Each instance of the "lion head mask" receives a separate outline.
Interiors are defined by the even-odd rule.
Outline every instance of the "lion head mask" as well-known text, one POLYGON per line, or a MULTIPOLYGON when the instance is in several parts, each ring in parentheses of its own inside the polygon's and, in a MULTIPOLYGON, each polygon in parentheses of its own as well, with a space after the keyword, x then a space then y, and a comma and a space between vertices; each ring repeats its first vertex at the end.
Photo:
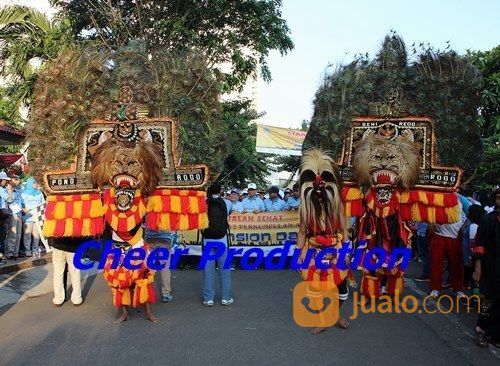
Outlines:
POLYGON ((151 193, 157 186, 162 170, 162 164, 160 152, 154 143, 149 141, 139 140, 132 144, 114 139, 109 139, 101 144, 92 157, 91 172, 91 176, 93 184, 100 188, 106 185, 110 185, 114 187, 129 190, 139 189, 146 194, 151 193))
POLYGON ((420 166, 419 146, 418 144, 403 137, 397 137, 392 140, 379 135, 372 134, 357 143, 353 156, 353 162, 354 174, 360 186, 380 188, 392 188, 399 187, 403 189, 408 189, 414 185, 418 177, 420 166))

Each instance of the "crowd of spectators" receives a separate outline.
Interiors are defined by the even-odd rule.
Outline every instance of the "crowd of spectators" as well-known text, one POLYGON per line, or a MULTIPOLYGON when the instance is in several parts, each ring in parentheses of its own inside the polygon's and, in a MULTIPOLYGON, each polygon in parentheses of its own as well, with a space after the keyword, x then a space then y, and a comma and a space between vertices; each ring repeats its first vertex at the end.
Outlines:
POLYGON ((247 187, 243 189, 233 188, 223 192, 222 195, 230 209, 231 212, 244 213, 274 212, 298 210, 300 203, 300 196, 298 184, 295 184, 292 189, 288 188, 282 190, 276 186, 272 186, 267 190, 258 190, 256 183, 249 183, 247 187))
POLYGON ((41 254, 40 241, 40 234, 34 221, 33 215, 35 209, 39 206, 44 204, 45 200, 43 193, 40 189, 34 178, 30 177, 22 185, 19 176, 13 174, 9 175, 2 171, 0 174, 0 264, 4 263, 8 260, 16 260, 23 257, 29 257, 40 258, 41 254))

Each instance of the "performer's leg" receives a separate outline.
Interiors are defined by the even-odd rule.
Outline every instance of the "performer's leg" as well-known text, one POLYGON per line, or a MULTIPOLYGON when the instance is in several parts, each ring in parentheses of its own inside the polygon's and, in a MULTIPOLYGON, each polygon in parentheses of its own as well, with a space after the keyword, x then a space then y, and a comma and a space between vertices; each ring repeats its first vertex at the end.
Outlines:
POLYGON ((65 299, 64 276, 65 264, 66 262, 64 252, 58 249, 54 248, 52 256, 53 270, 53 282, 54 292, 53 303, 57 306, 61 306, 65 299))
POLYGON ((151 304, 148 302, 147 301, 144 305, 146 317, 146 319, 154 323, 158 322, 159 320, 157 317, 156 318, 152 312, 151 304))
MULTIPOLYGON (((340 316, 340 309, 344 303, 348 298, 349 293, 346 279, 338 287, 338 299, 339 303, 338 310, 339 311, 337 323, 335 325, 342 329, 346 329, 349 327, 349 323, 347 319, 340 316)), ((320 333, 328 329, 327 327, 316 327, 311 330, 311 334, 315 335, 320 333)), ((319 302, 316 304, 314 304, 314 308, 318 309, 322 307, 323 303, 319 302)), ((317 298, 322 300, 321 295, 317 298)), ((311 299, 314 300, 314 297, 311 299)))
POLYGON ((441 291, 442 287, 442 280, 443 268, 445 249, 445 244, 443 241, 443 237, 435 234, 432 239, 430 245, 430 277, 429 286, 431 290, 441 291))
MULTIPOLYGON (((316 309, 321 309, 324 305, 323 294, 322 296, 321 292, 317 292, 313 290, 312 294, 308 296, 311 302, 311 308, 316 309)), ((311 330, 311 334, 315 335, 323 332, 327 330, 329 328, 324 326, 319 326, 321 327, 316 327, 311 330)), ((324 316, 324 312, 318 314, 319 324, 324 324, 325 322, 324 316)))
POLYGON ((80 305, 83 301, 81 293, 81 274, 80 270, 75 267, 73 263, 74 253, 65 252, 66 260, 68 264, 68 270, 70 278, 72 285, 72 289, 71 300, 74 305, 80 305))
POLYGON ((347 280, 345 280, 338 286, 339 296, 339 317, 336 326, 342 329, 346 329, 349 327, 349 323, 347 319, 340 316, 340 310, 345 301, 348 299, 349 291, 347 285, 347 280))
POLYGON ((449 263, 451 274, 451 283, 452 287, 455 292, 463 291, 464 272, 463 261, 462 245, 458 239, 450 238, 445 238, 447 245, 448 255, 449 259, 449 263))
POLYGON ((119 318, 114 321, 115 324, 119 324, 130 319, 130 317, 128 311, 128 306, 122 306, 122 314, 119 318))

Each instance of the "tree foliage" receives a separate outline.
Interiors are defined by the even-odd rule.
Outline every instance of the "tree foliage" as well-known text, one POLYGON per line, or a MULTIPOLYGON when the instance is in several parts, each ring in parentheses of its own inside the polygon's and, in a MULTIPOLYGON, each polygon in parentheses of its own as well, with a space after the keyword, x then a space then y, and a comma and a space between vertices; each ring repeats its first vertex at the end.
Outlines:
POLYGON ((500 45, 489 51, 484 51, 470 52, 469 55, 473 63, 481 72, 483 80, 483 88, 481 95, 478 120, 484 145, 484 152, 473 183, 474 187, 478 189, 491 189, 500 184, 500 45))
POLYGON ((388 91, 398 90, 408 115, 430 116, 433 120, 437 142, 437 149, 440 163, 459 166, 465 171, 466 177, 470 177, 474 172, 482 152, 482 147, 477 120, 481 80, 479 72, 467 57, 460 56, 455 52, 449 49, 442 51, 421 45, 418 49, 413 44, 411 58, 402 39, 394 33, 386 36, 376 57, 372 59, 366 55, 357 56, 353 62, 338 67, 333 73, 327 74, 315 97, 313 119, 303 148, 319 146, 335 155, 339 153, 344 139, 349 134, 352 117, 369 115, 369 103, 386 100, 388 91))
POLYGON ((256 152, 256 139, 257 127, 254 122, 258 117, 256 111, 252 109, 249 101, 232 101, 222 103, 222 110, 223 132, 224 138, 231 142, 229 148, 228 155, 224 163, 223 169, 218 179, 226 186, 244 188, 248 182, 253 182, 261 186, 266 186, 265 176, 269 174, 268 159, 264 154, 260 154, 256 152))
POLYGON ((218 67, 223 64, 230 64, 232 71, 225 73, 224 85, 228 89, 242 86, 249 76, 257 70, 259 60, 264 80, 270 80, 270 71, 266 63, 266 58, 270 50, 276 50, 284 54, 294 47, 289 35, 289 29, 285 21, 281 16, 281 0, 238 0, 234 1, 222 0, 159 0, 147 1, 125 0, 53 0, 52 4, 62 9, 60 15, 69 18, 73 35, 81 39, 99 39, 108 47, 113 48, 125 45, 132 40, 144 42, 148 51, 159 48, 178 51, 197 50, 202 53, 209 63, 208 67, 218 67))
POLYGON ((57 57, 60 51, 74 42, 66 23, 62 21, 51 22, 44 14, 32 8, 21 6, 8 6, 0 9, 0 41, 2 45, 0 52, 0 59, 1 73, 8 81, 7 85, 0 91, 1 98, 9 100, 5 104, 9 107, 3 111, 7 122, 14 124, 20 124, 19 107, 31 104, 35 84, 38 74, 37 65, 57 57))

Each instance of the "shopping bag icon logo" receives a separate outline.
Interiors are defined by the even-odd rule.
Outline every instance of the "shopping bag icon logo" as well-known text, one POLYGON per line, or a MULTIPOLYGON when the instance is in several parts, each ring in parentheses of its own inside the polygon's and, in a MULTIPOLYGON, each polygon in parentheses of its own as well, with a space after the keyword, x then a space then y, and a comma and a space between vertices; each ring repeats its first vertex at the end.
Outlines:
POLYGON ((295 286, 293 293, 293 316, 295 321, 299 326, 306 327, 330 327, 336 324, 339 316, 338 288, 334 286, 318 286, 318 282, 308 281, 302 281, 295 286))
POLYGON ((332 302, 330 298, 322 298, 323 304, 323 306, 319 309, 314 309, 310 306, 311 300, 309 297, 303 297, 301 302, 306 309, 308 311, 312 314, 319 314, 327 310, 329 304, 332 302))

